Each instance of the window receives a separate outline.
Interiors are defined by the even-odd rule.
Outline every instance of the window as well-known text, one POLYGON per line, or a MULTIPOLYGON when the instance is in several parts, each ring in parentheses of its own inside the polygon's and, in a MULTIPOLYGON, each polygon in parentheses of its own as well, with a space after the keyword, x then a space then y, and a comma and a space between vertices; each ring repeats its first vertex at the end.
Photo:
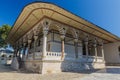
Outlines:
POLYGON ((119 55, 120 57, 120 46, 118 47, 119 55))

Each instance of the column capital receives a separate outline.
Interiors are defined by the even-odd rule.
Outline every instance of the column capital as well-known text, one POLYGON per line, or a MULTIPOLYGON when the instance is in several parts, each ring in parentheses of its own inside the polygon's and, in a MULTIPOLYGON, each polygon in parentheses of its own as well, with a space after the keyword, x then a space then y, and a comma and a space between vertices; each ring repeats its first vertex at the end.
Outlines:
POLYGON ((95 39, 93 45, 95 47, 97 47, 97 41, 95 39))
POLYGON ((66 28, 65 27, 60 27, 62 28, 59 28, 60 37, 63 41, 64 40, 66 32, 66 28))
POLYGON ((88 41, 85 41, 85 44, 88 45, 88 41))
POLYGON ((75 39, 78 39, 79 37, 79 30, 73 28, 69 28, 72 30, 72 34, 75 39))
POLYGON ((33 34, 34 36, 38 36, 39 32, 39 29, 38 31, 36 27, 34 30, 33 28, 33 34))
POLYGON ((42 26, 46 26, 47 27, 48 26, 49 27, 51 23, 51 20, 50 20, 46 18, 41 21, 42 26))
POLYGON ((37 35, 34 35, 34 39, 35 41, 39 38, 38 37, 37 35))
POLYGON ((84 39, 85 42, 88 42, 89 41, 89 37, 86 33, 86 35, 84 39))
POLYGON ((43 32, 45 30, 46 31, 47 30, 48 32, 49 28, 50 24, 51 24, 51 20, 48 19, 44 19, 41 23, 43 28, 43 32))
POLYGON ((50 20, 46 19, 45 19, 41 22, 43 29, 43 34, 46 35, 48 34, 49 29, 51 22, 50 20))
POLYGON ((26 35, 29 41, 30 40, 31 40, 33 36, 33 32, 32 31, 28 33, 26 34, 28 35, 26 35))
POLYGON ((28 40, 28 44, 30 44, 32 41, 33 40, 28 40))
POLYGON ((46 35, 48 34, 48 30, 43 29, 43 35, 47 36, 46 35))
POLYGON ((97 38, 95 36, 93 43, 94 41, 94 44, 97 44, 97 38))
POLYGON ((66 35, 60 35, 61 40, 64 40, 65 36, 66 35))
POLYGON ((75 41, 74 42, 78 43, 76 42, 78 42, 78 38, 77 38, 73 40, 75 41))
POLYGON ((95 47, 97 47, 97 45, 95 44, 92 45, 95 47))
POLYGON ((27 43, 25 42, 23 44, 25 47, 27 43))
POLYGON ((26 35, 24 36, 23 37, 23 43, 27 43, 27 35, 26 35))

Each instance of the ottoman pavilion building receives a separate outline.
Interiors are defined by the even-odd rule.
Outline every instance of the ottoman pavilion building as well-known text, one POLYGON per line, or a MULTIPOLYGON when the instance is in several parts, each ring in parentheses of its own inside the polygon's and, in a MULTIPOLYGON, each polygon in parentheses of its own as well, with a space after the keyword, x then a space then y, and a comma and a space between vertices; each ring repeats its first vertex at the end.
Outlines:
POLYGON ((14 50, 14 57, 11 66, 15 69, 22 69, 27 70, 33 72, 38 72, 42 74, 51 73, 55 73, 63 71, 76 71, 88 69, 96 69, 105 68, 105 64, 120 64, 120 47, 119 47, 120 43, 119 44, 120 39, 116 36, 101 28, 77 16, 67 11, 66 10, 55 5, 50 3, 37 2, 28 5, 23 9, 20 15, 16 21, 7 38, 7 42, 11 44, 13 46, 14 50), (114 45, 114 50, 112 46, 112 45, 114 45))

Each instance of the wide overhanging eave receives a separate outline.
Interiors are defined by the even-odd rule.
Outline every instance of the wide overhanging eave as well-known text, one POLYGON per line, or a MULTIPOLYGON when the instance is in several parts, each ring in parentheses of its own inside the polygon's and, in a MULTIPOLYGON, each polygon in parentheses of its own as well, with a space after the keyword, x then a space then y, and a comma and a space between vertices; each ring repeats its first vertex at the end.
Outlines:
MULTIPOLYGON (((91 30, 95 31, 97 30, 104 35, 106 35, 103 38, 103 39, 110 40, 113 42, 115 41, 119 41, 120 39, 114 35, 98 27, 97 26, 90 23, 80 18, 79 17, 72 14, 60 8, 55 5, 46 3, 34 3, 32 4, 31 4, 25 7, 21 14, 14 25, 14 26, 9 34, 8 39, 7 37, 7 41, 12 42, 16 41, 19 38, 21 37, 19 36, 24 35, 22 33, 26 33, 30 28, 33 28, 29 25, 33 25, 41 19, 42 18, 44 17, 42 16, 46 16, 50 18, 66 24, 71 24, 69 25, 77 28, 80 28, 81 29, 79 25, 83 24, 81 25, 85 24, 85 27, 91 30), (21 35, 20 33, 20 32, 22 32, 21 35), (68 22, 71 21, 71 23, 68 22), (34 22, 35 20, 36 22, 34 22)), ((93 33, 94 34, 97 36, 98 33, 97 32, 95 33, 97 34, 93 33)))

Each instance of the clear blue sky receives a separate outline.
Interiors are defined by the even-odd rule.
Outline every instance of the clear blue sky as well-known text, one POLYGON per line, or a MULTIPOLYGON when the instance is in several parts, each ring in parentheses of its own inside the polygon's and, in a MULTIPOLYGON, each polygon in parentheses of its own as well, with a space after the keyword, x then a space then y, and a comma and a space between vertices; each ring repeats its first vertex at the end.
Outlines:
POLYGON ((12 26, 14 23, 16 19, 25 5, 32 2, 37 1, 42 1, 51 2, 58 5, 75 14, 95 24, 103 28, 116 35, 120 37, 120 0, 0 0, 0 26, 4 24, 8 24, 12 26))

